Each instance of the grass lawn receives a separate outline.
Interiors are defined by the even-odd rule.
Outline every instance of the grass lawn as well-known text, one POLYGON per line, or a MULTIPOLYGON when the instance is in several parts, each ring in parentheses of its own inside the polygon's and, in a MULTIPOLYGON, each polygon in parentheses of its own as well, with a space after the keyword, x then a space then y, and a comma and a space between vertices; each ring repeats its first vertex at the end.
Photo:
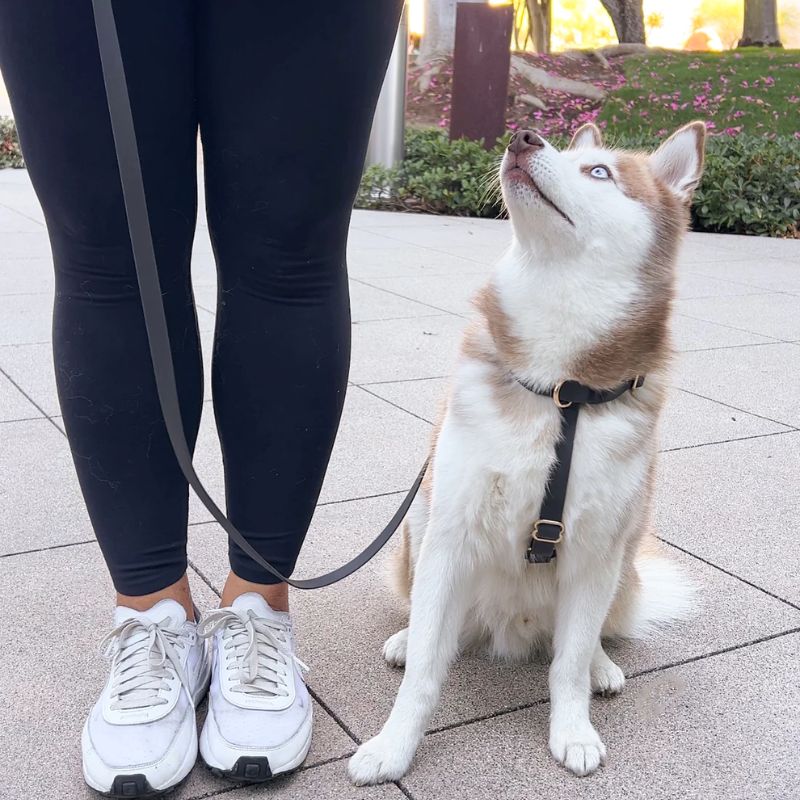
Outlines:
POLYGON ((626 58, 623 65, 626 83, 608 96, 597 119, 614 133, 634 135, 662 135, 683 123, 695 119, 707 120, 711 133, 735 135, 741 132, 768 136, 787 135, 800 139, 800 51, 752 48, 721 53, 657 53, 626 58))

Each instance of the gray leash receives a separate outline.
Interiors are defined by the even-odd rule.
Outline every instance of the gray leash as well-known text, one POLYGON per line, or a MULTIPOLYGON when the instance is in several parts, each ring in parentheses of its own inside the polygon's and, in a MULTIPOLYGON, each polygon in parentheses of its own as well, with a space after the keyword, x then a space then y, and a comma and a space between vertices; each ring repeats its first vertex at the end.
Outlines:
POLYGON ((292 580, 283 575, 263 558, 247 541, 211 498, 194 470, 191 453, 186 440, 180 409, 169 338, 146 203, 142 174, 123 62, 111 0, 92 0, 104 81, 132 247, 157 390, 167 432, 181 470, 203 504, 236 544, 260 566, 277 578, 298 589, 317 589, 333 584, 356 572, 378 553, 399 527, 419 489, 427 467, 426 462, 397 511, 384 529, 362 552, 340 567, 317 577, 303 580, 292 580))

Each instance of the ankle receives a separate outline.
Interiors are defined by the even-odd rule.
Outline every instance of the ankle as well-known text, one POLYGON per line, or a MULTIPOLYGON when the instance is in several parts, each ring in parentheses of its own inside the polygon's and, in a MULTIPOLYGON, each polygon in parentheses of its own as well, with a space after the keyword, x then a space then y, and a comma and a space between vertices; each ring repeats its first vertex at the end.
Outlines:
POLYGON ((250 592, 260 594, 274 611, 289 611, 288 585, 284 583, 274 584, 261 584, 248 581, 241 578, 231 571, 224 586, 221 598, 221 605, 225 607, 230 606, 237 597, 250 592))
POLYGON ((169 586, 156 592, 144 595, 131 596, 117 593, 116 600, 117 605, 143 612, 150 610, 160 601, 166 599, 171 599, 183 605, 188 621, 195 621, 194 609, 187 575, 184 574, 181 579, 169 586))

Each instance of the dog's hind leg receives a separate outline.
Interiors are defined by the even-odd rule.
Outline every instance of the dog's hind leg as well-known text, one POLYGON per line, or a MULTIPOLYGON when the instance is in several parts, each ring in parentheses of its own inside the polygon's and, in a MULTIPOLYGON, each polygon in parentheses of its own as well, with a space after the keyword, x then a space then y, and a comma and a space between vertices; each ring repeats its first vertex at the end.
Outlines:
POLYGON ((403 667, 406 662, 406 655, 408 639, 408 626, 389 637, 384 644, 382 652, 385 659, 389 665, 397 667, 403 667))
MULTIPOLYGON (((414 501, 402 528, 400 538, 400 546, 395 552, 389 577, 395 591, 406 603, 410 602, 414 578, 415 560, 428 523, 429 501, 429 488, 423 485, 421 492, 414 501)), ((405 667, 408 638, 408 626, 388 638, 383 646, 382 653, 389 666, 405 667)))
POLYGON ((621 692, 625 684, 625 676, 621 669, 611 660, 602 647, 602 643, 598 640, 595 648, 590 667, 591 688, 593 692, 607 696, 615 695, 621 692))
POLYGON ((468 602, 467 592, 471 582, 467 559, 464 555, 463 523, 460 518, 437 524, 435 512, 421 547, 412 590, 410 622, 408 632, 406 672, 392 711, 381 732, 361 746, 349 762, 349 774, 354 783, 361 785, 397 780, 407 772, 428 722, 436 706, 450 664, 458 649, 459 635, 468 602))

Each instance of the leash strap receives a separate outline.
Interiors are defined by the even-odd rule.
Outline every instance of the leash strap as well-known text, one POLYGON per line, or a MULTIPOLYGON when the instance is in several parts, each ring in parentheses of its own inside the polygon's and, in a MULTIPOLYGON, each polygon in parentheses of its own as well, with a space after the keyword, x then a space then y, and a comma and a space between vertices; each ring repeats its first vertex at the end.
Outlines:
POLYGON ((555 464, 548 478, 539 517, 534 523, 526 558, 531 563, 548 563, 556 557, 556 545, 562 541, 565 531, 563 520, 574 443, 580 410, 583 405, 593 405, 609 402, 629 391, 634 391, 643 385, 645 377, 639 376, 610 390, 595 390, 574 381, 562 381, 551 391, 541 391, 513 376, 527 390, 538 395, 552 397, 560 412, 561 421, 560 434, 555 453, 555 464))
POLYGON ((200 500, 233 541, 261 567, 280 580, 298 589, 310 590, 325 587, 344 579, 362 567, 376 555, 399 527, 419 489, 427 467, 426 462, 394 516, 367 548, 341 567, 311 579, 293 580, 283 575, 263 558, 247 541, 211 498, 194 470, 191 453, 186 439, 181 415, 171 350, 146 202, 140 161, 123 63, 111 0, 92 0, 103 75, 129 230, 157 390, 167 432, 181 470, 200 500))

